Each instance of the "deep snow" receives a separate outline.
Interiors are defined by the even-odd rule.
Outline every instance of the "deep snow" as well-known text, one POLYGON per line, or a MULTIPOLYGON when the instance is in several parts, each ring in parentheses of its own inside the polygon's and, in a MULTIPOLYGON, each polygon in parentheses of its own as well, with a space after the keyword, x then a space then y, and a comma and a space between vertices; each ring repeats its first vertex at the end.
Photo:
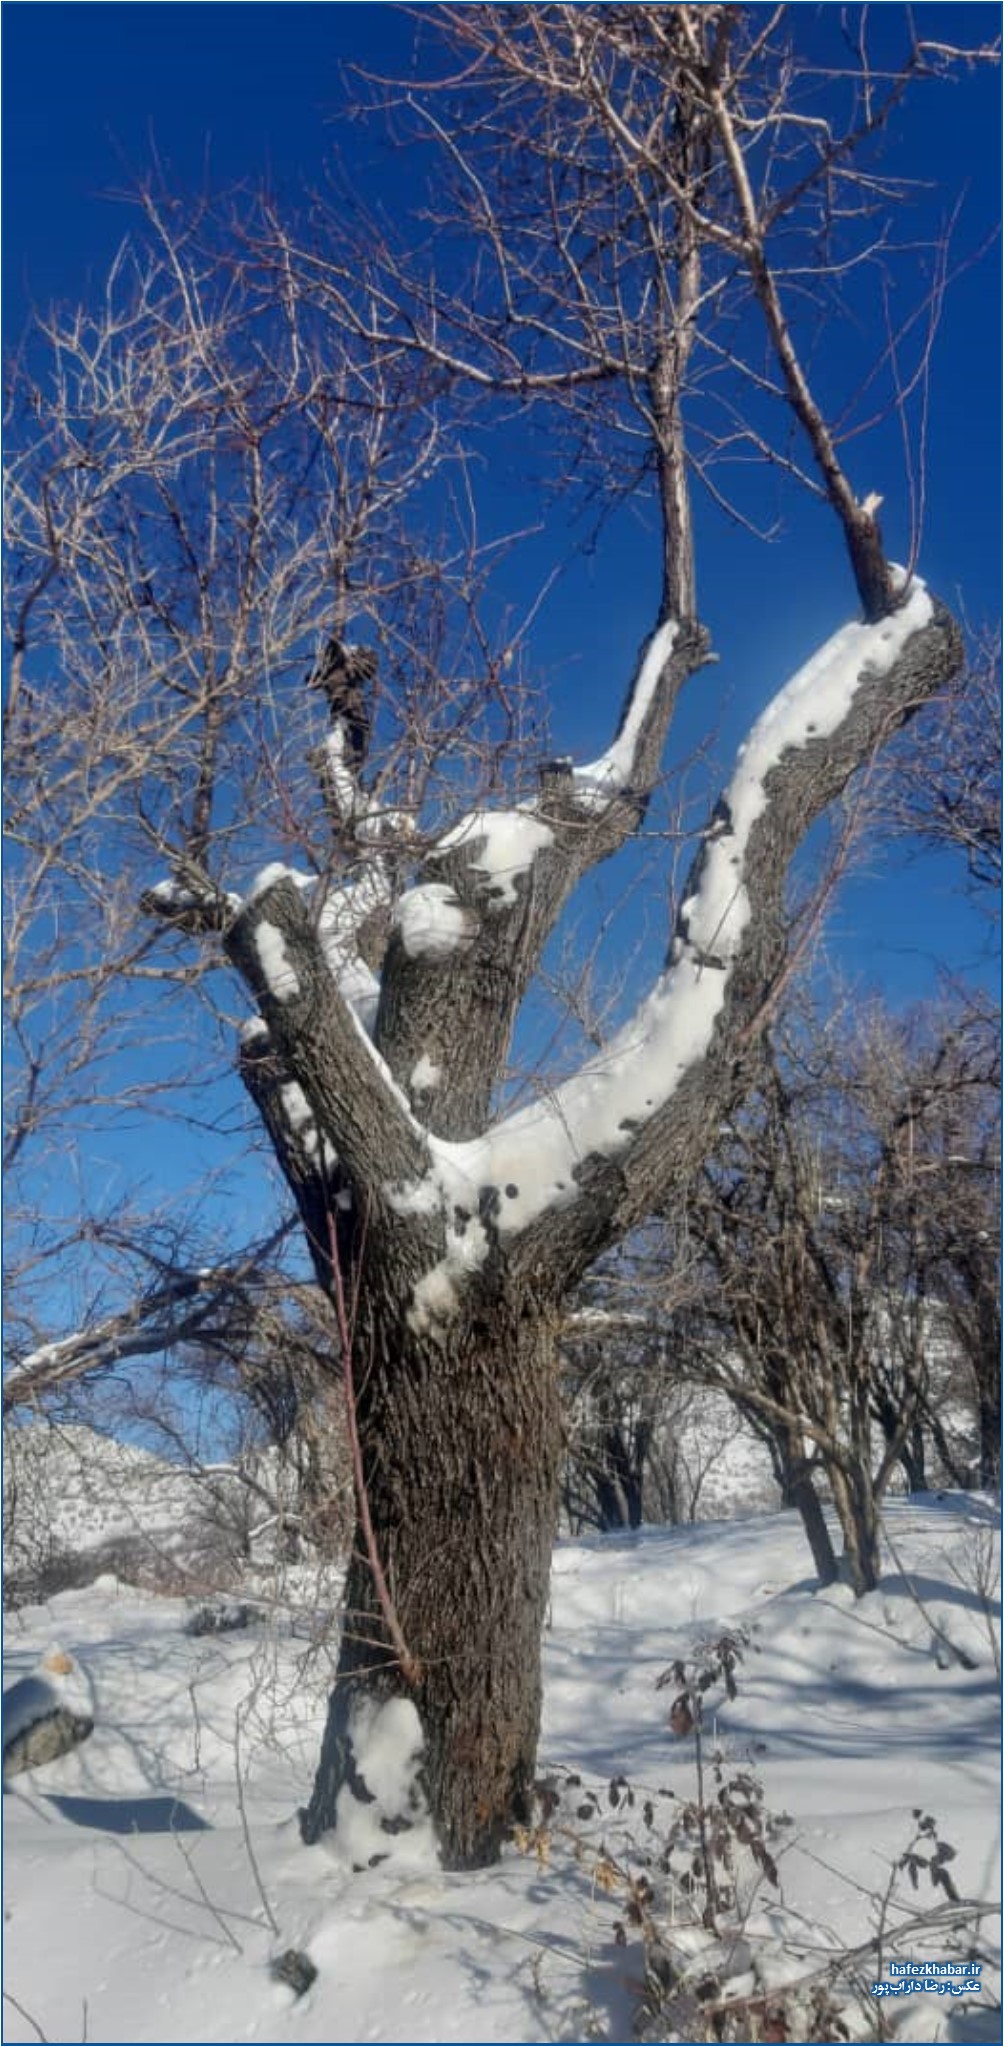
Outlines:
MULTIPOLYGON (((302 1847, 294 1814, 308 1794, 336 1643, 318 1624, 315 1588, 294 1570, 255 1630, 194 1638, 183 1632, 186 1602, 128 1590, 111 1577, 7 1617, 4 1683, 35 1674, 56 1644, 77 1663, 66 1679, 97 1721, 90 1741, 55 1764, 14 1780, 6 1797, 6 2037, 69 2040, 527 2041, 630 2036, 644 1964, 637 1932, 616 1943, 626 1898, 596 1862, 601 1840, 614 1863, 628 1864, 643 1830, 638 1811, 610 1810, 606 1785, 621 1772, 638 1788, 694 1795, 694 1741, 670 1733, 660 1672, 727 1624, 754 1628, 733 1704, 710 1698, 710 1730, 731 1765, 758 1773, 769 1812, 789 1818, 772 1837, 782 1887, 747 1896, 747 1943, 765 1980, 803 1973, 833 1946, 869 1937, 875 1904, 913 1831, 912 1810, 934 1813, 963 1897, 999 1895, 997 1692, 991 1633, 978 1586, 995 1516, 989 1500, 961 1496, 893 1501, 887 1521, 910 1584, 892 1569, 877 1593, 855 1605, 844 1589, 814 1590, 794 1515, 559 1543, 545 1653, 544 1771, 575 1770, 604 1800, 600 1818, 580 1823, 561 1806, 546 1834, 509 1850, 499 1868, 466 1877, 389 1863, 354 1876, 328 1845, 302 1847), (290 1947, 307 1952, 318 1974, 303 1997, 270 1977, 268 1965, 290 1947)), ((899 2038, 990 2039, 1000 2036, 988 1945, 1000 1937, 993 1919, 983 1924, 984 1994, 957 2004, 928 1994, 882 2006, 899 2038)), ((890 1928, 946 1902, 923 1875, 916 1896, 901 1876, 887 1909, 890 1928)), ((904 1959, 939 1960, 958 1948, 941 1932, 912 1937, 895 1949, 904 1959)))

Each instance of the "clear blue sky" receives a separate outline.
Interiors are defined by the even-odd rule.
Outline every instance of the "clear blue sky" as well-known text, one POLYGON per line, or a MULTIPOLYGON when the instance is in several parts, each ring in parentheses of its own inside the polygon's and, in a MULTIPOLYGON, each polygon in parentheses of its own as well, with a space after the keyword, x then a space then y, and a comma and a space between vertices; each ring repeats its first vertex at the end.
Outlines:
MULTIPOLYGON (((414 26, 390 5, 50 4, 8 0, 1 13, 4 64, 4 299, 7 348, 16 345, 31 307, 78 300, 97 290, 131 218, 124 195, 158 166, 164 183, 185 193, 267 183, 280 202, 321 181, 336 146, 351 174, 405 219, 415 198, 411 166, 346 117, 348 60, 405 74, 411 60, 414 26)), ((698 503, 700 606, 721 658, 685 704, 678 735, 681 752, 713 731, 717 776, 726 774, 737 742, 775 687, 857 605, 833 522, 803 500, 787 500, 780 542, 765 548, 698 503)), ((1000 269, 996 245, 979 265, 964 267, 949 296, 936 356, 928 439, 928 512, 920 565, 929 583, 977 624, 1000 615, 1000 269)), ((612 520, 591 552, 557 505, 548 511, 545 530, 517 556, 508 595, 517 602, 559 563, 563 572, 536 625, 530 658, 551 686, 555 743, 588 759, 605 743, 639 644, 653 623, 660 576, 653 534, 628 512, 612 520)), ((275 1221, 274 1190, 239 1133, 250 1115, 225 1044, 207 1039, 207 1092, 193 1105, 203 1130, 166 1120, 62 1132, 37 1196, 53 1222, 79 1180, 99 1207, 135 1190, 155 1208, 165 1199, 236 1246, 275 1221)), ((939 966, 996 982, 986 923, 966 902, 959 863, 928 859, 908 866, 876 849, 842 890, 828 926, 828 953, 855 984, 904 1004, 933 989, 939 966)), ((931 235, 965 192, 956 253, 964 259, 992 236, 999 215, 1000 85, 990 70, 912 103, 896 125, 897 169, 924 183, 917 233, 931 235)), ((541 509, 524 471, 525 451, 494 444, 481 530, 511 531, 537 519, 541 509)), ((904 529, 900 452, 894 430, 870 439, 855 487, 884 494, 889 548, 898 553, 904 529)), ((74 1325, 96 1281, 86 1257, 49 1272, 44 1310, 54 1335, 74 1325)), ((656 900, 647 921, 634 901, 616 918, 611 971, 646 936, 649 976, 659 967, 667 933, 667 903, 656 900)), ((921 5, 924 33, 963 42, 989 38, 1001 27, 999 6, 921 5)), ((881 341, 878 330, 849 329, 846 345, 867 360, 881 341)), ((135 1065, 158 1057, 145 1041, 128 1050, 128 1081, 154 1077, 135 1065)), ((840 20, 834 4, 801 12, 820 34, 840 20)), ((880 36, 897 9, 873 8, 880 36)), ((589 889, 587 929, 603 896, 589 889)), ((622 997, 628 1000, 639 979, 624 971, 622 997)))
MULTIPOLYGON (((333 146, 361 182, 376 183, 384 203, 405 214, 412 201, 411 173, 359 125, 346 123, 346 60, 407 71, 414 26, 389 5, 37 4, 8 0, 3 9, 6 335, 12 345, 31 306, 87 296, 98 284, 130 220, 122 193, 147 175, 155 158, 165 182, 187 191, 267 182, 280 200, 321 179, 333 146)), ((699 506, 701 600, 722 664, 682 722, 684 748, 717 721, 716 750, 723 771, 751 716, 817 640, 856 608, 832 523, 795 504, 780 544, 765 548, 699 506)), ((938 343, 928 443, 928 515, 920 565, 929 582, 976 623, 998 615, 1000 545, 1000 300, 998 251, 994 246, 979 264, 963 269, 950 294, 938 343)), ((532 586, 558 558, 567 565, 533 642, 534 659, 553 677, 555 739, 586 756, 602 744, 637 645, 652 623, 658 583, 654 545, 628 517, 615 522, 592 555, 554 524, 521 555, 519 572, 532 586)), ((876 854, 844 891, 831 922, 830 950, 847 972, 905 1002, 931 987, 935 964, 988 973, 985 924, 966 907, 953 864, 928 860, 907 869, 876 854)), ((918 219, 928 233, 966 193, 956 252, 963 259, 991 236, 999 212, 1000 84, 989 69, 909 105, 896 127, 897 169, 929 186, 918 219)), ((890 511, 886 531, 894 554, 903 506, 896 435, 892 431, 870 443, 858 488, 883 491, 890 511)), ((924 32, 958 41, 988 38, 1001 26, 998 6, 920 6, 924 32)), ((491 503, 501 531, 534 513, 525 480, 500 450, 491 503)), ((869 354, 878 334, 850 331, 847 345, 869 354)))

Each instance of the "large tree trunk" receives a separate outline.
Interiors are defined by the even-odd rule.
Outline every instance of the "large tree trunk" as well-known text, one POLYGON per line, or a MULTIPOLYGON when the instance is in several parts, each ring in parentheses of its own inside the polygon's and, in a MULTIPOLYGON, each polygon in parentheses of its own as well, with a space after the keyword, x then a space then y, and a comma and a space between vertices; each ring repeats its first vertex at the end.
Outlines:
POLYGON ((367 1860, 382 1851, 374 1828, 391 1837, 430 1814, 442 1862, 448 1868, 478 1867, 494 1861, 513 1822, 528 1817, 540 1718, 540 1657, 556 1522, 562 1440, 555 1350, 550 1317, 497 1297, 437 1340, 409 1328, 398 1276, 368 1257, 354 1347, 357 1407, 368 1503, 376 1548, 400 1628, 418 1672, 410 1683, 388 1635, 362 1528, 358 1526, 346 1593, 343 1639, 320 1764, 302 1828, 308 1843, 340 1827, 356 1860, 353 1804, 377 1796, 367 1860), (418 1714, 424 1751, 408 1798, 395 1811, 367 1772, 357 1728, 385 1699, 408 1698, 418 1714))
POLYGON ((812 1555, 817 1575, 822 1586, 826 1586, 836 1581, 839 1575, 839 1568, 819 1498, 815 1490, 811 1475, 804 1475, 792 1479, 785 1503, 794 1506, 799 1512, 812 1555))

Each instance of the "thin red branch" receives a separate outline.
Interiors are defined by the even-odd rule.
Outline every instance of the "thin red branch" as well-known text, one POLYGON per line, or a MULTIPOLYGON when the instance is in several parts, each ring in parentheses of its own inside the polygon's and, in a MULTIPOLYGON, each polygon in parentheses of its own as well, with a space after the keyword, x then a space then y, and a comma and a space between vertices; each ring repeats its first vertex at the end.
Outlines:
POLYGON ((386 1578, 372 1522, 358 1427, 354 1373, 354 1327, 357 1291, 355 1287, 351 1316, 348 1310, 334 1214, 329 1207, 327 1214, 333 1297, 342 1356, 347 1426, 359 1522, 382 1616, 403 1677, 410 1686, 417 1687, 423 1678, 423 1668, 408 1647, 386 1578))

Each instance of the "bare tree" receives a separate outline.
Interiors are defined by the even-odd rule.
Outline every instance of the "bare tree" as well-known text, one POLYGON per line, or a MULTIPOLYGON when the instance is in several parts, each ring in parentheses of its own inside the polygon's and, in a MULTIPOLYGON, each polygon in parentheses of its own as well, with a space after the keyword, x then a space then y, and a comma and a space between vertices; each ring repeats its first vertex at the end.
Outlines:
MULTIPOLYGON (((560 1345, 567 1440, 562 1485, 562 1516, 574 1533, 588 1527, 604 1530, 696 1520, 710 1494, 719 1507, 729 1486, 730 1454, 742 1425, 725 1394, 705 1382, 697 1363, 704 1349, 708 1268, 697 1247, 664 1220, 639 1230, 588 1276, 562 1325, 560 1345)), ((740 1500, 740 1511, 751 1508, 748 1492, 740 1500)))
MULTIPOLYGON (((574 1531, 589 1525, 602 1530, 640 1526, 644 1519, 673 1523, 687 1516, 678 1489, 669 1437, 672 1394, 671 1318, 664 1288, 656 1311, 647 1299, 654 1256, 645 1231, 585 1281, 581 1298, 567 1318, 562 1334, 563 1394, 567 1416, 567 1444, 562 1486, 564 1515, 574 1531)), ((681 1318, 678 1304, 675 1327, 681 1318)))
POLYGON ((154 956, 185 986, 192 938, 201 941, 200 989, 229 961, 256 1010, 241 1034, 240 1076, 268 1134, 337 1323, 358 1517, 337 1683, 305 1831, 380 1841, 429 1812, 447 1866, 490 1861, 532 1790, 540 1701, 539 1654, 562 1457, 556 1338, 565 1301, 601 1252, 680 1197, 753 1074, 756 1042, 791 972, 784 877, 802 837, 900 723, 958 667, 960 633, 917 576, 887 563, 872 493, 859 500, 799 349, 798 261, 809 248, 833 289, 882 228, 860 232, 862 192, 889 211, 899 194, 860 158, 913 77, 947 67, 951 53, 912 41, 894 78, 874 74, 863 45, 830 113, 803 113, 782 11, 676 6, 433 9, 445 73, 397 102, 438 149, 454 246, 472 250, 471 270, 439 278, 374 235, 351 247, 342 220, 305 232, 263 207, 225 243, 147 202, 156 253, 116 279, 101 318, 50 327, 52 381, 27 388, 9 503, 16 532, 15 654, 20 926, 46 916, 46 885, 107 904, 110 877, 90 878, 99 811, 120 900, 137 858, 168 863, 105 972, 112 988, 154 956), (697 603, 689 492, 732 450, 771 458, 833 511, 863 615, 824 644, 760 718, 701 839, 664 967, 632 1019, 576 1071, 508 1113, 503 1092, 515 1021, 557 920, 581 878, 626 843, 646 815, 679 692, 710 654, 697 603), (662 592, 610 746, 590 765, 545 761, 534 792, 505 778, 520 733, 519 624, 493 639, 477 626, 478 549, 461 449, 477 425, 509 428, 530 404, 564 474, 574 453, 606 503, 650 477, 662 531, 662 592), (332 639, 334 667, 365 677, 366 717, 329 689, 330 729, 312 745, 301 675, 320 677, 332 639), (365 1773, 372 1740, 392 1740, 415 1776, 397 1802, 377 1799, 365 1773), (726 412, 687 438, 687 402, 700 377, 726 412), (232 884, 264 841, 304 864, 270 863, 250 889, 232 884), (48 668, 61 675, 62 718, 41 685, 48 668), (375 659, 352 659, 360 625, 375 659))
MULTIPOLYGON (((381 750, 371 788, 390 864, 425 801, 441 811, 454 775, 497 777, 520 740, 527 699, 516 668, 500 692, 486 678, 475 601, 488 567, 467 517, 461 463, 421 367, 395 370, 333 328, 319 334, 297 302, 247 269, 230 224, 184 215, 152 191, 143 199, 140 231, 123 245, 98 308, 45 317, 12 374, 6 433, 10 678, 5 711, 6 865, 6 1307, 8 1352, 17 1361, 45 1346, 58 1300, 63 1327, 105 1334, 108 1318, 150 1324, 148 1289, 206 1271, 196 1290, 205 1307, 214 1273, 242 1262, 214 1218, 233 1181, 190 1186, 180 1202, 128 1195, 99 1168, 105 1131, 143 1130, 148 1157, 159 1125, 176 1113, 190 1131, 252 1131, 240 1086, 220 1096, 218 1055, 236 1020, 217 954, 174 941, 139 908, 144 889, 166 859, 221 922, 237 904, 219 878, 252 862, 263 837, 324 875, 349 860, 330 772, 309 769, 303 730, 289 745, 290 703, 353 605, 376 621, 381 650, 381 750), (401 509, 451 455, 457 490, 405 525, 401 509)), ((387 889, 366 875, 361 893, 378 948, 387 889)))
MULTIPOLYGON (((75 1384, 200 1346, 204 1358, 254 1363, 265 1305, 277 1282, 303 1290, 303 1259, 269 1212, 242 1248, 219 1216, 247 1187, 245 1162, 256 1130, 239 1085, 219 1087, 236 1020, 217 953, 170 941, 139 905, 165 857, 225 916, 229 896, 216 877, 253 861, 263 833, 279 851, 295 845, 314 873, 353 865, 327 756, 308 766, 309 735, 287 746, 288 703, 315 681, 352 605, 370 609, 381 643, 380 751, 371 785, 389 867, 424 801, 441 814, 455 774, 489 789, 521 742, 530 699, 515 666, 497 690, 486 674, 476 598, 488 568, 469 518, 460 456, 444 435, 427 377, 374 361, 345 335, 312 332, 304 310, 247 271, 230 223, 185 215, 150 191, 138 233, 123 245, 98 309, 47 315, 12 375, 7 417, 10 677, 6 708, 5 1408, 61 1401, 75 1384), (173 1123, 205 1141, 228 1127, 236 1170, 194 1171, 179 1199, 160 1192, 159 1133, 173 1123), (107 1131, 144 1133, 138 1172, 154 1182, 127 1194, 103 1165, 107 1131), (451 490, 424 517, 401 513, 450 453, 451 490)), ((388 891, 371 876, 361 890, 378 950, 388 891)), ((250 1048, 247 1065, 267 1087, 271 1066, 250 1048)))
MULTIPOLYGON (((957 1365, 949 1389, 975 1413, 978 1448, 974 1474, 982 1485, 999 1488, 1001 1433, 1001 1299, 997 1237, 1001 1190, 999 1018, 995 1012, 970 1001, 950 1027, 944 1027, 915 1060, 909 1109, 900 1143, 908 1152, 916 1186, 915 1234, 918 1288, 937 1308, 949 1357, 957 1365)), ((952 1452, 936 1408, 929 1403, 927 1418, 938 1450, 951 1469, 952 1452)))
MULTIPOLYGON (((250 1345, 270 1280, 274 1290, 277 1276, 264 1262, 277 1247, 274 1240, 253 1246, 234 1266, 185 1270, 161 1252, 148 1248, 144 1260, 152 1270, 152 1283, 138 1287, 128 1307, 100 1318, 88 1318, 81 1328, 11 1359, 2 1384, 4 1413, 50 1400, 78 1381, 106 1374, 126 1362, 196 1345, 209 1357, 237 1357, 250 1345)), ((124 1247, 135 1260, 138 1246, 130 1240, 124 1247)), ((290 1281, 284 1276, 279 1283, 286 1292, 290 1281)))
POLYGON ((824 1014, 804 1004, 765 1047, 763 1072, 754 1098, 707 1169, 691 1227, 709 1259, 716 1284, 706 1307, 700 1374, 726 1391, 771 1449, 784 1500, 800 1510, 820 1579, 831 1582, 839 1570, 815 1485, 824 1477, 843 1537, 844 1569, 858 1594, 875 1587, 881 1564, 881 1503, 899 1464, 913 1487, 925 1485, 927 1440, 952 1464, 952 1451, 940 1414, 946 1392, 946 1336, 987 1401, 987 1436, 998 1371, 989 1371, 989 1345, 999 1327, 999 1293, 989 1271, 988 1232, 998 1151, 993 1043, 979 1017, 969 1010, 897 1023, 875 1007, 856 1017, 831 995, 824 1014), (956 1203, 960 1182, 971 1190, 970 1203, 956 1203))
POLYGON ((890 780, 880 809, 886 823, 920 844, 961 854, 972 882, 997 905, 1001 881, 1001 689, 999 636, 985 634, 972 647, 966 664, 890 755, 890 780))
POLYGON ((661 1313, 654 1302, 652 1314, 636 1313, 632 1325, 617 1315, 593 1317, 591 1327, 573 1311, 563 1347, 566 1447, 562 1485, 562 1520, 573 1533, 692 1522, 698 1519, 767 1510, 778 1501, 768 1457, 758 1453, 757 1430, 747 1426, 727 1394, 701 1371, 702 1344, 687 1334, 685 1316, 661 1313), (750 1486, 750 1464, 762 1463, 762 1484, 750 1486))

